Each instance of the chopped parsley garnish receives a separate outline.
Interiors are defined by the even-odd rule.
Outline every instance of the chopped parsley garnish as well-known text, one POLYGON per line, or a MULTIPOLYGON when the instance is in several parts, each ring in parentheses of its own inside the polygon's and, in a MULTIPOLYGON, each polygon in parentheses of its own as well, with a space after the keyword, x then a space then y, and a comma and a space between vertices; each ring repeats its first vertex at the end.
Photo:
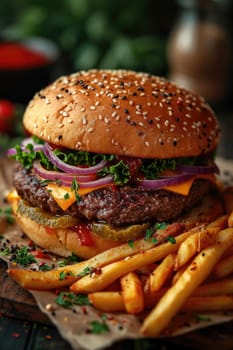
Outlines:
POLYGON ((35 263, 36 261, 35 257, 31 254, 30 255, 29 248, 27 246, 23 246, 23 247, 17 249, 16 252, 15 256, 14 261, 15 262, 26 267, 27 266, 31 264, 31 263, 35 263))
POLYGON ((81 277, 82 277, 91 273, 92 273, 92 268, 91 268, 88 266, 86 267, 76 276, 81 277))
POLYGON ((90 305, 90 300, 89 300, 87 295, 79 294, 76 295, 76 294, 69 292, 60 292, 60 293, 56 299, 55 302, 59 305, 65 308, 69 308, 73 306, 74 305, 90 305))
POLYGON ((91 330, 90 328, 91 333, 98 334, 107 333, 105 332, 110 332, 110 330, 106 322, 102 321, 103 322, 96 320, 94 320, 90 322, 90 324, 91 330))
POLYGON ((152 237, 151 239, 151 243, 156 244, 158 243, 158 239, 156 237, 152 237))
POLYGON ((0 216, 4 217, 7 223, 9 224, 13 224, 14 222, 13 211, 11 207, 6 207, 8 208, 0 208, 0 216))
POLYGON ((46 264, 40 264, 39 266, 39 270, 42 271, 50 271, 52 269, 51 266, 50 266, 46 264))
POLYGON ((200 314, 195 314, 195 317, 200 321, 211 321, 211 319, 208 315, 200 314))
POLYGON ((81 198, 80 197, 78 193, 79 185, 76 178, 75 177, 72 181, 71 186, 71 191, 74 192, 75 196, 77 202, 79 202, 81 198))
POLYGON ((165 222, 158 222, 160 223, 156 223, 154 227, 155 227, 156 230, 163 230, 167 228, 168 224, 165 222))
POLYGON ((147 241, 151 238, 152 238, 152 237, 155 232, 155 231, 154 227, 150 227, 152 228, 147 229, 145 235, 144 240, 147 241))
POLYGON ((67 277, 72 276, 74 277, 74 274, 70 271, 64 272, 66 271, 61 271, 59 275, 59 280, 65 280, 67 277))
POLYGON ((80 262, 80 258, 76 255, 73 252, 71 255, 64 259, 58 262, 58 265, 59 267, 63 267, 70 264, 80 262))
POLYGON ((158 239, 154 236, 157 232, 159 230, 165 230, 167 226, 167 224, 166 222, 162 222, 160 223, 156 223, 151 227, 147 229, 145 235, 144 239, 145 241, 149 241, 150 240, 153 244, 157 244, 158 243, 158 239))
POLYGON ((134 246, 134 241, 132 240, 128 240, 128 244, 132 249, 134 246))
POLYGON ((64 194, 64 199, 67 200, 70 198, 69 193, 68 192, 64 194))
POLYGON ((6 256, 10 254, 10 249, 7 247, 3 249, 0 253, 1 256, 6 256))
POLYGON ((176 240, 175 237, 171 236, 169 236, 165 238, 165 241, 167 241, 171 243, 172 244, 176 244, 176 240))

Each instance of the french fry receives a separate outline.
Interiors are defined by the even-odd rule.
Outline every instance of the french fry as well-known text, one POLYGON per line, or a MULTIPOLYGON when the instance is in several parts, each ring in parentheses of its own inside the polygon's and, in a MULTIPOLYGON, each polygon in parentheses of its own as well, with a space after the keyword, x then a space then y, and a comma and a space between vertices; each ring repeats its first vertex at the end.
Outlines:
POLYGON ((164 284, 171 275, 173 271, 175 260, 175 254, 169 254, 168 256, 164 258, 162 262, 154 269, 148 277, 148 278, 145 285, 145 291, 149 292, 150 293, 154 293, 161 289, 164 284))
POLYGON ((219 230, 218 226, 211 226, 213 227, 208 227, 205 229, 199 231, 195 234, 191 236, 188 237, 179 247, 175 263, 175 269, 176 271, 189 262, 194 255, 201 250, 210 245, 215 243, 216 239, 216 234, 217 234, 219 230))
POLYGON ((106 291, 102 292, 88 293, 88 297, 92 305, 96 307, 99 310, 106 312, 115 312, 126 311, 126 309, 124 301, 122 294, 122 292, 118 291, 112 292, 106 291))
POLYGON ((171 285, 175 284, 182 274, 186 269, 188 265, 187 263, 186 265, 183 265, 180 269, 179 267, 179 271, 178 269, 173 276, 171 283, 171 285))
POLYGON ((29 289, 46 290, 64 287, 69 285, 75 282, 79 278, 78 275, 86 268, 90 267, 94 269, 110 263, 114 261, 122 259, 133 254, 137 253, 142 250, 151 248, 154 244, 150 242, 143 239, 139 239, 134 242, 133 248, 126 243, 114 248, 110 249, 99 254, 90 259, 76 264, 70 265, 60 268, 55 269, 48 271, 34 271, 22 269, 17 269, 11 268, 7 271, 10 276, 14 279, 23 287, 29 289), (62 280, 60 277, 60 273, 67 274, 66 278, 62 280))
POLYGON ((148 336, 154 336, 160 334, 163 329, 166 328, 173 317, 182 307, 182 306, 188 298, 201 283, 207 278, 214 266, 219 260, 226 250, 232 245, 233 239, 233 229, 226 229, 218 232, 218 240, 216 244, 206 248, 199 253, 173 286, 169 288, 167 292, 163 296, 158 303, 145 319, 141 328, 141 333, 148 336))
POLYGON ((216 311, 233 310, 233 296, 227 295, 222 295, 218 296, 200 297, 192 297, 188 298, 182 307, 182 311, 216 311))
MULTIPOLYGON (((94 269, 111 263, 125 258, 132 255, 136 254, 141 251, 147 250, 156 246, 150 241, 143 238, 134 241, 133 248, 126 243, 103 252, 86 261, 61 268, 50 270, 52 271, 34 271, 22 269, 17 269, 11 268, 7 271, 10 276, 14 279, 23 287, 29 289, 46 290, 64 287, 64 286, 68 286, 73 283, 78 279, 79 279, 78 275, 86 268, 90 267, 94 269), (66 278, 62 280, 60 277, 60 273, 67 274, 66 278)), ((187 232, 180 235, 178 242, 189 235, 193 234, 196 230, 191 230, 187 232)))
POLYGON ((9 275, 15 280, 24 288, 29 289, 42 290, 46 290, 64 287, 69 285, 73 283, 78 279, 77 275, 82 272, 85 267, 85 262, 81 262, 77 264, 70 265, 55 269, 47 271, 35 271, 20 269, 13 269, 11 268, 7 271, 9 275))
POLYGON ((232 211, 229 216, 228 219, 228 227, 233 227, 233 211, 232 211))
MULTIPOLYGON (((219 294, 221 295, 209 296, 192 296, 188 298, 181 308, 182 311, 216 311, 233 310, 233 296, 229 295, 219 294)), ((121 292, 103 292, 97 292, 88 294, 88 297, 92 305, 98 309, 104 312, 127 312, 124 302, 123 296, 121 292)), ((161 293, 157 293, 152 300, 152 296, 145 300, 145 307, 150 308, 156 304, 163 294, 161 293)))
POLYGON ((144 308, 144 298, 142 286, 141 282, 138 276, 134 272, 130 272, 121 278, 122 294, 126 311, 130 314, 136 314, 141 312, 144 308))
POLYGON ((223 229, 227 227, 228 219, 228 215, 223 215, 219 217, 213 221, 208 224, 207 228, 211 228, 216 227, 220 229, 223 229))
POLYGON ((200 286, 194 291, 193 296, 213 296, 224 295, 233 294, 233 277, 229 278, 227 278, 215 281, 210 283, 204 284, 200 286))
POLYGON ((233 186, 227 186, 222 193, 223 197, 224 206, 225 212, 229 214, 229 213, 233 212, 233 186))
POLYGON ((232 273, 233 273, 233 255, 232 255, 223 259, 216 264, 214 271, 214 273, 217 277, 218 278, 222 278, 228 276, 232 273))
POLYGON ((169 254, 175 253, 180 244, 190 235, 195 233, 192 231, 188 231, 176 237, 176 243, 172 243, 168 242, 154 247, 145 251, 142 251, 132 256, 129 256, 123 259, 104 266, 101 269, 101 273, 93 276, 89 275, 83 277, 74 283, 70 287, 71 291, 75 293, 89 293, 104 290, 106 287, 119 278, 132 271, 139 269, 143 266, 153 263, 160 260, 169 254))

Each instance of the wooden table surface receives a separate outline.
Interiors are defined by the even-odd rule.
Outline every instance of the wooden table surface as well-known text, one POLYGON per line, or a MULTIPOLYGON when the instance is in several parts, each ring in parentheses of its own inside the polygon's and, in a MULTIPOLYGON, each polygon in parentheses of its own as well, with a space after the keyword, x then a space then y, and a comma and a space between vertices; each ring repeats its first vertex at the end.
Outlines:
MULTIPOLYGON (((0 261, 0 350, 71 350, 70 346, 59 334, 55 327, 51 324, 44 314, 41 313, 30 293, 22 289, 12 280, 6 275, 6 264, 0 261)), ((124 349, 135 350, 150 350, 154 349, 159 350, 183 350, 187 349, 200 350, 205 350, 209 348, 212 350, 233 350, 233 337, 232 333, 233 327, 233 322, 229 322, 224 324, 213 326, 170 339, 157 340, 149 341, 150 340, 125 341, 114 344, 110 350, 124 349)), ((220 116, 220 120, 222 127, 222 138, 219 149, 219 155, 228 158, 233 158, 233 112, 220 116)))

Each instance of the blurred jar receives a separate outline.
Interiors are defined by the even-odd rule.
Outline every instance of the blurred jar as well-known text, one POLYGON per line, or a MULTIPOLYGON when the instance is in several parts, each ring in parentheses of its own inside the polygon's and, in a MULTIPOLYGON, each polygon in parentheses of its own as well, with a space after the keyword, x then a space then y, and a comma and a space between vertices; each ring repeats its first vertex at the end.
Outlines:
POLYGON ((167 53, 170 70, 169 77, 172 80, 198 93, 207 99, 211 103, 218 105, 227 99, 229 91, 232 50, 230 33, 228 26, 228 12, 231 1, 223 0, 178 0, 180 7, 180 13, 169 40, 167 53))

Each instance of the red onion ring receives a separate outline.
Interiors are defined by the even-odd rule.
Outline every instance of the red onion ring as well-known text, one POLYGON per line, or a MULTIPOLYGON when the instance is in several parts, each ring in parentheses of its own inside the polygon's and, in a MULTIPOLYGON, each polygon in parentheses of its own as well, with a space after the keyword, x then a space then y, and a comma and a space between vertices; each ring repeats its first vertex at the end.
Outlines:
MULTIPOLYGON (((43 149, 44 145, 42 144, 38 144, 32 143, 33 146, 33 150, 36 151, 41 151, 39 150, 43 151, 43 149)), ((15 148, 14 147, 9 149, 8 149, 6 153, 7 155, 8 156, 12 156, 17 154, 15 153, 17 153, 15 148)), ((29 142, 26 143, 22 142, 21 147, 22 150, 26 152, 28 151, 26 147, 28 144, 32 144, 29 142)))
POLYGON ((200 174, 211 174, 215 173, 219 174, 219 169, 216 164, 212 164, 214 165, 206 166, 184 165, 180 165, 177 169, 177 170, 182 172, 182 173, 195 175, 200 174))
POLYGON ((9 148, 6 153, 6 155, 9 156, 7 157, 12 156, 16 154, 16 149, 14 148, 9 148))
POLYGON ((26 138, 22 141, 21 146, 23 148, 24 148, 29 144, 36 145, 36 144, 32 137, 27 137, 29 138, 26 138))
MULTIPOLYGON (((113 183, 113 176, 109 175, 106 176, 93 181, 86 182, 82 182, 78 183, 80 189, 81 188, 86 188, 99 187, 113 183)), ((71 182, 67 181, 65 181, 61 180, 62 185, 67 186, 71 186, 71 182)))
POLYGON ((106 161, 104 160, 101 161, 97 164, 93 166, 83 168, 66 164, 55 155, 52 149, 48 143, 44 143, 44 153, 51 162, 54 165, 59 169, 74 175, 84 175, 93 174, 100 170, 106 165, 106 161))
POLYGON ((73 174, 67 173, 60 173, 56 171, 53 171, 47 170, 41 166, 40 162, 39 161, 35 161, 33 164, 33 166, 35 173, 45 180, 50 180, 55 181, 56 179, 66 183, 70 186, 74 178, 79 182, 85 182, 93 181, 93 176, 92 174, 80 176, 75 177, 73 174))
POLYGON ((182 175, 177 175, 169 177, 160 178, 155 180, 143 179, 145 180, 140 181, 140 184, 144 187, 150 189, 161 189, 164 187, 172 185, 177 185, 182 183, 192 178, 193 175, 189 174, 180 174, 182 175))

